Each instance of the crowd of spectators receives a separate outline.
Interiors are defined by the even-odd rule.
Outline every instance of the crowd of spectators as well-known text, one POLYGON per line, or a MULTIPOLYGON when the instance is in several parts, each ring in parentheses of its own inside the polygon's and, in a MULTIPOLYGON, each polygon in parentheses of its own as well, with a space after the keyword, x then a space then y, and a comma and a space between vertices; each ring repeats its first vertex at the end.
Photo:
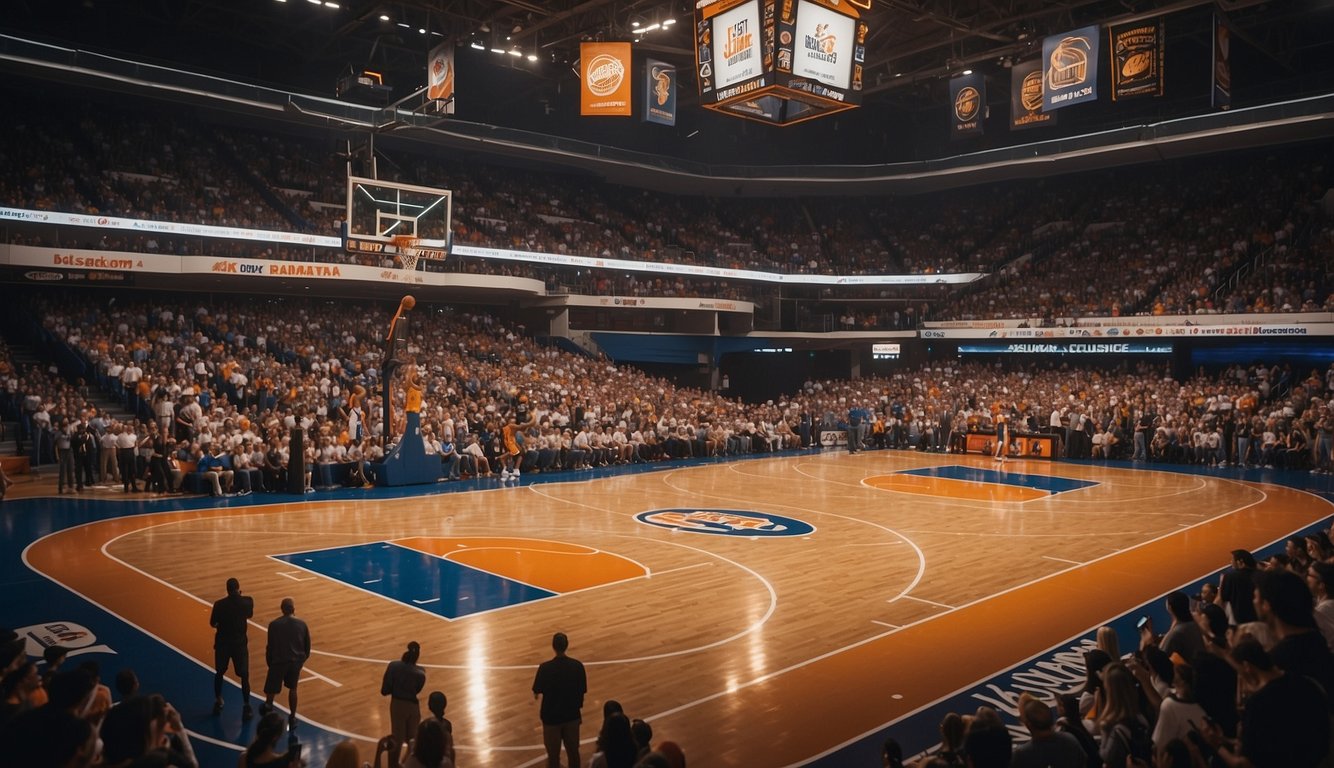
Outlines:
POLYGON ((1217 765, 1262 768, 1312 768, 1326 763, 1330 753, 1330 716, 1334 675, 1334 565, 1328 531, 1288 540, 1283 551, 1260 563, 1249 550, 1232 551, 1232 567, 1217 584, 1206 583, 1200 593, 1173 592, 1164 600, 1170 625, 1158 632, 1151 621, 1141 621, 1135 651, 1123 654, 1117 632, 1109 626, 1098 630, 1096 647, 1084 651, 1085 684, 1048 701, 1025 691, 1009 713, 1017 723, 1007 725, 998 710, 983 706, 973 714, 949 713, 940 724, 941 744, 907 763, 896 740, 887 739, 882 752, 885 765, 919 768, 1031 768, 1209 768, 1217 765))
MULTIPOLYGON (((993 185, 905 198, 725 199, 675 196, 610 186, 592 178, 421 156, 410 148, 378 153, 381 178, 451 188, 455 242, 563 254, 812 274, 930 274, 979 271, 990 276, 971 286, 945 291, 860 291, 856 297, 920 299, 931 307, 916 318, 971 319, 1319 310, 1334 308, 1334 288, 1327 269, 1332 229, 1319 223, 1316 202, 1332 182, 1327 155, 1295 150, 1253 153, 1221 163, 1208 159, 993 185)), ((217 125, 169 109, 151 118, 124 108, 90 111, 86 106, 49 103, 0 129, 5 162, 0 173, 0 203, 13 206, 336 235, 343 215, 348 149, 323 140, 217 125)), ((589 271, 463 260, 459 270, 534 276, 569 290, 641 295, 748 297, 765 290, 752 284, 719 284, 645 274, 589 276, 589 271)), ((75 236, 99 248, 379 264, 379 258, 331 249, 203 238, 132 237, 75 236)), ((29 242, 50 242, 51 235, 26 235, 29 242)), ((839 320, 856 306, 834 311, 839 320)))
MULTIPOLYGON (((135 669, 124 665, 114 676, 114 690, 103 682, 101 669, 95 661, 68 662, 69 649, 59 645, 46 646, 40 658, 33 661, 26 652, 28 638, 0 627, 0 752, 8 764, 25 768, 200 768, 200 762, 180 711, 160 694, 142 691, 135 669)), ((327 768, 453 768, 457 764, 452 723, 444 716, 448 700, 442 691, 432 691, 428 699, 428 715, 417 714, 406 737, 387 735, 377 742, 373 761, 363 761, 355 741, 343 739, 318 763, 302 749, 294 715, 289 722, 280 712, 268 711, 256 722, 253 737, 236 762, 246 768, 308 768, 319 764, 327 768)), ((652 725, 640 719, 630 721, 617 701, 609 699, 604 704, 604 717, 589 765, 598 768, 686 768, 685 754, 679 744, 667 739, 654 740, 652 725)))
MULTIPOLYGON (((887 377, 815 382, 776 401, 749 405, 716 393, 682 387, 623 365, 542 345, 523 328, 482 313, 416 312, 405 352, 424 377, 423 431, 429 452, 441 456, 443 477, 499 474, 505 429, 518 430, 524 454, 515 470, 543 472, 696 456, 740 454, 817 445, 822 431, 841 431, 854 407, 869 411, 863 439, 877 446, 942 449, 967 430, 989 431, 1000 414, 1021 430, 1056 433, 1067 457, 1329 470, 1334 371, 1298 371, 1284 365, 1243 365, 1177 382, 1164 368, 1143 364, 1106 370, 1035 366, 1016 369, 976 363, 938 362, 887 377)), ((32 298, 29 316, 42 318, 39 336, 83 362, 75 373, 115 397, 135 419, 118 422, 93 407, 82 388, 38 369, 7 372, 5 399, 41 452, 61 447, 60 435, 92 431, 100 447, 113 435, 136 455, 128 488, 145 476, 158 491, 209 490, 220 493, 286 489, 290 435, 298 425, 306 435, 306 487, 365 483, 387 449, 381 415, 382 327, 390 312, 350 302, 241 299, 193 307, 176 297, 102 304, 78 292, 32 298)), ((82 457, 76 444, 74 464, 99 470, 70 483, 74 488, 117 479, 122 458, 82 457)), ((401 389, 395 388, 394 412, 402 408, 401 389)))

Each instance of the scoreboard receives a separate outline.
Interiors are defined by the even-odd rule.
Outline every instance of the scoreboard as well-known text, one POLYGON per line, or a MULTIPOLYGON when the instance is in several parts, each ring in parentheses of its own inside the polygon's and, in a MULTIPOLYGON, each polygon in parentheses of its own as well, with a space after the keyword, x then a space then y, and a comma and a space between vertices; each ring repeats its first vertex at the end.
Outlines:
POLYGON ((867 29, 858 9, 843 0, 699 0, 695 22, 697 71, 701 102, 705 107, 776 125, 788 125, 859 106, 862 91, 867 29))

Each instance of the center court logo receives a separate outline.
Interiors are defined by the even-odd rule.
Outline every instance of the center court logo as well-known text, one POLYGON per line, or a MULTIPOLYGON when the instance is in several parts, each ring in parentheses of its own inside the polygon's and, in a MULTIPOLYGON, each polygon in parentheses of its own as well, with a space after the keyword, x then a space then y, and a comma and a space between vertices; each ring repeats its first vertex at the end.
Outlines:
POLYGON ((737 510, 721 509, 668 508, 643 512, 637 515, 636 519, 648 525, 675 530, 731 536, 803 536, 811 533, 815 530, 813 526, 802 521, 773 514, 737 510))

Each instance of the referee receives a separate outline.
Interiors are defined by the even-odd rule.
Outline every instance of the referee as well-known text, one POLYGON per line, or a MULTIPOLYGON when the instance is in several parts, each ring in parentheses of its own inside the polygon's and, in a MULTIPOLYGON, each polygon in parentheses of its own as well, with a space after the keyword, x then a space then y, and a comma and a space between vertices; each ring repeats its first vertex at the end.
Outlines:
POLYGON ((214 644, 215 656, 214 701, 213 714, 220 714, 223 708, 222 687, 225 673, 230 663, 241 682, 243 706, 241 719, 249 721, 253 715, 250 699, 251 691, 249 675, 249 664, 247 622, 253 615, 253 598, 242 595, 237 578, 229 578, 226 583, 227 595, 213 604, 209 624, 216 629, 214 644))

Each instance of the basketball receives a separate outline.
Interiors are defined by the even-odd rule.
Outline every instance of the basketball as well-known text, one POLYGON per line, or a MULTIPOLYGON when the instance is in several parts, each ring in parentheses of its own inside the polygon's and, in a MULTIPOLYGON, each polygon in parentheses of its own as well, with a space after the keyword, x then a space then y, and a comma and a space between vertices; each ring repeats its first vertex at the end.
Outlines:
POLYGON ((415 298, 410 294, 404 296, 401 301, 401 307, 406 310, 412 310, 415 306, 415 298))

